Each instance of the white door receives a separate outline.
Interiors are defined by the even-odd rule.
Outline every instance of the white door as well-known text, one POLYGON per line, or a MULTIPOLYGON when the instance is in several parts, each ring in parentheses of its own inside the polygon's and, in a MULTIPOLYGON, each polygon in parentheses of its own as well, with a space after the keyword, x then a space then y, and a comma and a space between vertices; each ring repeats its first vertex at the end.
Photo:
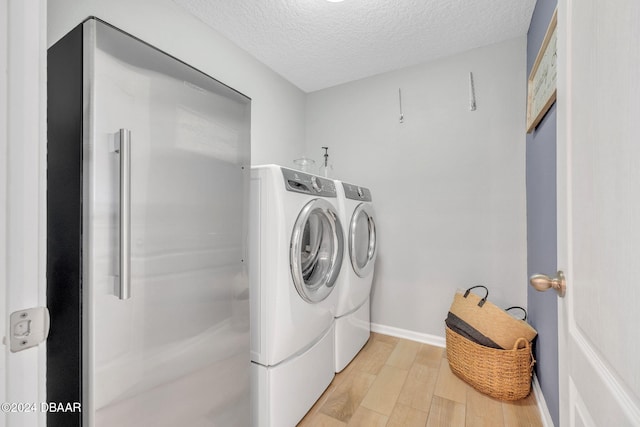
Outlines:
POLYGON ((640 3, 636 0, 603 1, 599 0, 560 0, 558 16, 558 165, 558 267, 567 274, 567 294, 559 302, 560 415, 562 426, 640 426, 640 334, 637 305, 640 299, 640 3))
MULTIPOLYGON (((45 115, 46 79, 46 2, 42 0, 0 0, 0 128, 0 338, 9 336, 8 318, 11 313, 28 308, 46 305, 45 255, 46 217, 45 207, 46 121, 45 115)), ((46 350, 43 344, 17 352, 10 352, 9 345, 0 345, 0 401, 3 405, 0 414, 0 427, 45 426, 46 413, 41 410, 40 402, 46 402, 45 375, 46 350)))

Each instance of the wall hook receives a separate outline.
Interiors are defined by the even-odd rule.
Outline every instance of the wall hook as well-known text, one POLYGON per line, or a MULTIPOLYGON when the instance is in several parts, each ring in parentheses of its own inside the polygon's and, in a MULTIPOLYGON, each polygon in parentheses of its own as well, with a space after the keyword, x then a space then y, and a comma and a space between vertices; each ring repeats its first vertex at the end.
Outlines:
POLYGON ((399 95, 399 109, 400 113, 399 122, 402 123, 404 122, 404 118, 402 108, 402 96, 400 87, 398 91, 399 95))
POLYGON ((475 111, 476 109, 476 103, 475 92, 473 76, 472 72, 469 72, 469 105, 470 111, 475 111))

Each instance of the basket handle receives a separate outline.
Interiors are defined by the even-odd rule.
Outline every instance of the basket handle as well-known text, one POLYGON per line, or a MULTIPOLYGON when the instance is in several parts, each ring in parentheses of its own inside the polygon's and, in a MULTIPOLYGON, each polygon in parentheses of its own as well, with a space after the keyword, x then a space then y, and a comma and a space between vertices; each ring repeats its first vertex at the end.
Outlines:
POLYGON ((527 317, 527 312, 523 307, 517 306, 513 306, 506 309, 504 310, 507 311, 514 309, 518 309, 524 312, 524 318, 520 319, 521 320, 526 321, 527 317))
POLYGON ((521 348, 530 348, 530 342, 526 339, 527 338, 521 337, 517 339, 514 345, 513 350, 517 350, 521 348), (520 343, 523 342, 525 343, 524 347, 520 347, 520 343))
POLYGON ((489 292, 488 290, 485 286, 481 285, 477 285, 471 287, 466 290, 463 296, 465 298, 467 298, 471 290, 477 288, 483 288, 485 291, 485 296, 478 302, 478 306, 481 307, 484 305, 487 299, 489 292))
POLYGON ((533 349, 530 343, 526 338, 522 337, 517 339, 516 343, 514 345, 513 350, 519 350, 520 343, 524 340, 525 346, 521 348, 527 348, 529 351, 531 363, 530 364, 530 370, 534 366, 536 362, 535 358, 533 354, 533 349))

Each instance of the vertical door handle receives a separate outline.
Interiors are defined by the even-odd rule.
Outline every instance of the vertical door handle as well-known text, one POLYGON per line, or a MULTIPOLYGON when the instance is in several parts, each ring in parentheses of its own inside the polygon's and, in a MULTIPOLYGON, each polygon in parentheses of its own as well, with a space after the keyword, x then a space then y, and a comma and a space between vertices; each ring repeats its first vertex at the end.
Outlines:
POLYGON ((551 288, 555 289, 560 297, 564 297, 566 292, 566 282, 564 274, 562 271, 558 271, 556 277, 553 278, 543 274, 537 274, 530 277, 530 284, 538 291, 545 291, 551 288))
POLYGON ((131 252, 131 161, 130 157, 131 149, 130 145, 131 139, 131 131, 126 129, 120 129, 118 133, 118 138, 116 150, 119 154, 119 233, 119 265, 118 278, 116 286, 116 293, 120 300, 130 299, 131 294, 130 270, 131 252))

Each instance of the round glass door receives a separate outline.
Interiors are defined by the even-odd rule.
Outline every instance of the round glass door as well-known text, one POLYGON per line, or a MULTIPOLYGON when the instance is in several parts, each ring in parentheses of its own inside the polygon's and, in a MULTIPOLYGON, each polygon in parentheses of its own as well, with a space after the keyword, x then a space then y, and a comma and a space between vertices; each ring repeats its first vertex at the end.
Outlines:
POLYGON ((317 303, 327 298, 332 291, 341 266, 344 248, 343 233, 341 225, 336 212, 332 205, 324 199, 315 199, 305 205, 298 217, 294 226, 291 240, 290 253, 291 274, 298 294, 306 301, 312 303, 317 303))
POLYGON ((376 254, 376 229, 375 222, 373 218, 373 209, 367 204, 361 203, 355 210, 352 216, 349 229, 349 248, 351 263, 356 274, 360 277, 364 277, 368 275, 373 268, 376 254))

